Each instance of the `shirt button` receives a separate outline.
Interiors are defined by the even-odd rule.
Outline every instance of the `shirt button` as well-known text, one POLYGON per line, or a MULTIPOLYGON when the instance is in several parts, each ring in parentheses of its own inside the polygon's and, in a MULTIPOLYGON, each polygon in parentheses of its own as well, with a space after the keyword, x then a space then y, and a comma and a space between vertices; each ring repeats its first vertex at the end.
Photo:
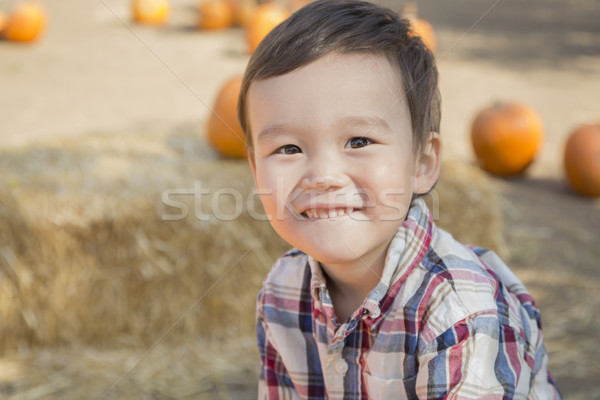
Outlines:
POLYGON ((339 374, 341 375, 346 373, 348 369, 348 366, 346 362, 342 360, 339 360, 335 365, 335 371, 339 374))
POLYGON ((369 316, 373 319, 375 319, 377 318, 381 315, 379 307, 377 307, 371 312, 371 316, 369 316))

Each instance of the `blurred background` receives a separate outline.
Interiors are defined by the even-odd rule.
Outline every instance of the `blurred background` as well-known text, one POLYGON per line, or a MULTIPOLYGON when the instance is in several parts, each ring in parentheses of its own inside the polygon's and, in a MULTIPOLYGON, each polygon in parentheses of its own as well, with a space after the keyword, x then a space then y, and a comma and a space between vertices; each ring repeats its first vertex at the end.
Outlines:
MULTIPOLYGON (((209 133, 211 116, 227 117, 216 99, 226 82, 242 74, 250 54, 247 38, 257 5, 254 1, 228 1, 229 11, 188 0, 169 0, 166 6, 157 0, 39 0, 26 12, 40 31, 31 41, 8 20, 23 1, 1 0, 0 5, 0 107, 0 398, 15 399, 231 399, 255 399, 257 356, 254 341, 254 301, 263 278, 277 256, 288 248, 253 211, 261 208, 252 193, 252 180, 246 160, 235 157, 236 137, 225 140, 209 133)), ((566 399, 600 399, 597 383, 600 372, 600 296, 600 200, 583 195, 569 184, 564 165, 566 141, 581 124, 600 124, 600 4, 595 0, 418 0, 413 15, 429 22, 434 32, 443 103, 442 128, 446 165, 433 205, 439 206, 437 222, 463 241, 488 246, 501 253, 535 297, 542 312, 545 339, 553 374, 566 399), (477 114, 494 103, 518 102, 540 115, 544 136, 534 161, 521 173, 503 177, 483 171, 472 148, 471 125, 477 114)), ((380 4, 402 13, 408 2, 380 0, 380 4)), ((283 1, 277 5, 289 12, 302 5, 301 1, 283 1)), ((280 14, 272 13, 260 22, 262 30, 280 14)), ((236 128, 227 120, 224 132, 236 128)), ((594 172, 600 177, 599 161, 594 172)))

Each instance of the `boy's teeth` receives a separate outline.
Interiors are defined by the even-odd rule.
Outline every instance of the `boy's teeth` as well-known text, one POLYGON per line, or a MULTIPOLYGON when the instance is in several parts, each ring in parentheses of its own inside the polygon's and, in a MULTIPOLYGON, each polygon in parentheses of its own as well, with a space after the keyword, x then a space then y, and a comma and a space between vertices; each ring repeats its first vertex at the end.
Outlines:
POLYGON ((346 216, 344 215, 349 215, 353 208, 348 208, 346 209, 341 209, 319 210, 314 209, 310 210, 306 210, 304 214, 305 214, 308 219, 333 219, 337 217, 346 216))

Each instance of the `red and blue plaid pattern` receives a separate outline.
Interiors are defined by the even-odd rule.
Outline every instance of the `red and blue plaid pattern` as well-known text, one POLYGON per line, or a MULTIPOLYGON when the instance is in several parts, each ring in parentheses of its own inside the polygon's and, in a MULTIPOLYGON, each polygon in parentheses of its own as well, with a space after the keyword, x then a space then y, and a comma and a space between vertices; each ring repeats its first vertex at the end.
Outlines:
POLYGON ((381 280, 362 305, 348 320, 341 322, 336 319, 322 270, 318 262, 298 250, 292 250, 279 259, 267 277, 259 296, 257 310, 257 339, 262 362, 259 386, 259 399, 561 399, 548 368, 548 357, 543 342, 539 310, 523 285, 502 261, 491 251, 463 246, 444 231, 436 227, 424 202, 418 199, 413 202, 407 218, 398 231, 389 248, 381 280))

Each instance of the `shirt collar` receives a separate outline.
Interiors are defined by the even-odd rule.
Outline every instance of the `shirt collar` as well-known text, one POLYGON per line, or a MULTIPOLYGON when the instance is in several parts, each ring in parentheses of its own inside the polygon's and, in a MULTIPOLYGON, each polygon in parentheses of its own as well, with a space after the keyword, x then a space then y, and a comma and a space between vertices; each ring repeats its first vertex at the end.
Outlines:
MULTIPOLYGON (((374 319, 387 312, 401 285, 406 279, 408 275, 421 261, 426 253, 430 243, 434 224, 429 210, 423 199, 417 198, 412 202, 406 218, 397 231, 388 249, 384 269, 378 285, 372 290, 363 304, 363 314, 370 314, 374 319)), ((311 271, 311 293, 316 309, 321 308, 323 302, 331 303, 326 288, 326 279, 320 263, 308 255, 308 260, 311 271)))

